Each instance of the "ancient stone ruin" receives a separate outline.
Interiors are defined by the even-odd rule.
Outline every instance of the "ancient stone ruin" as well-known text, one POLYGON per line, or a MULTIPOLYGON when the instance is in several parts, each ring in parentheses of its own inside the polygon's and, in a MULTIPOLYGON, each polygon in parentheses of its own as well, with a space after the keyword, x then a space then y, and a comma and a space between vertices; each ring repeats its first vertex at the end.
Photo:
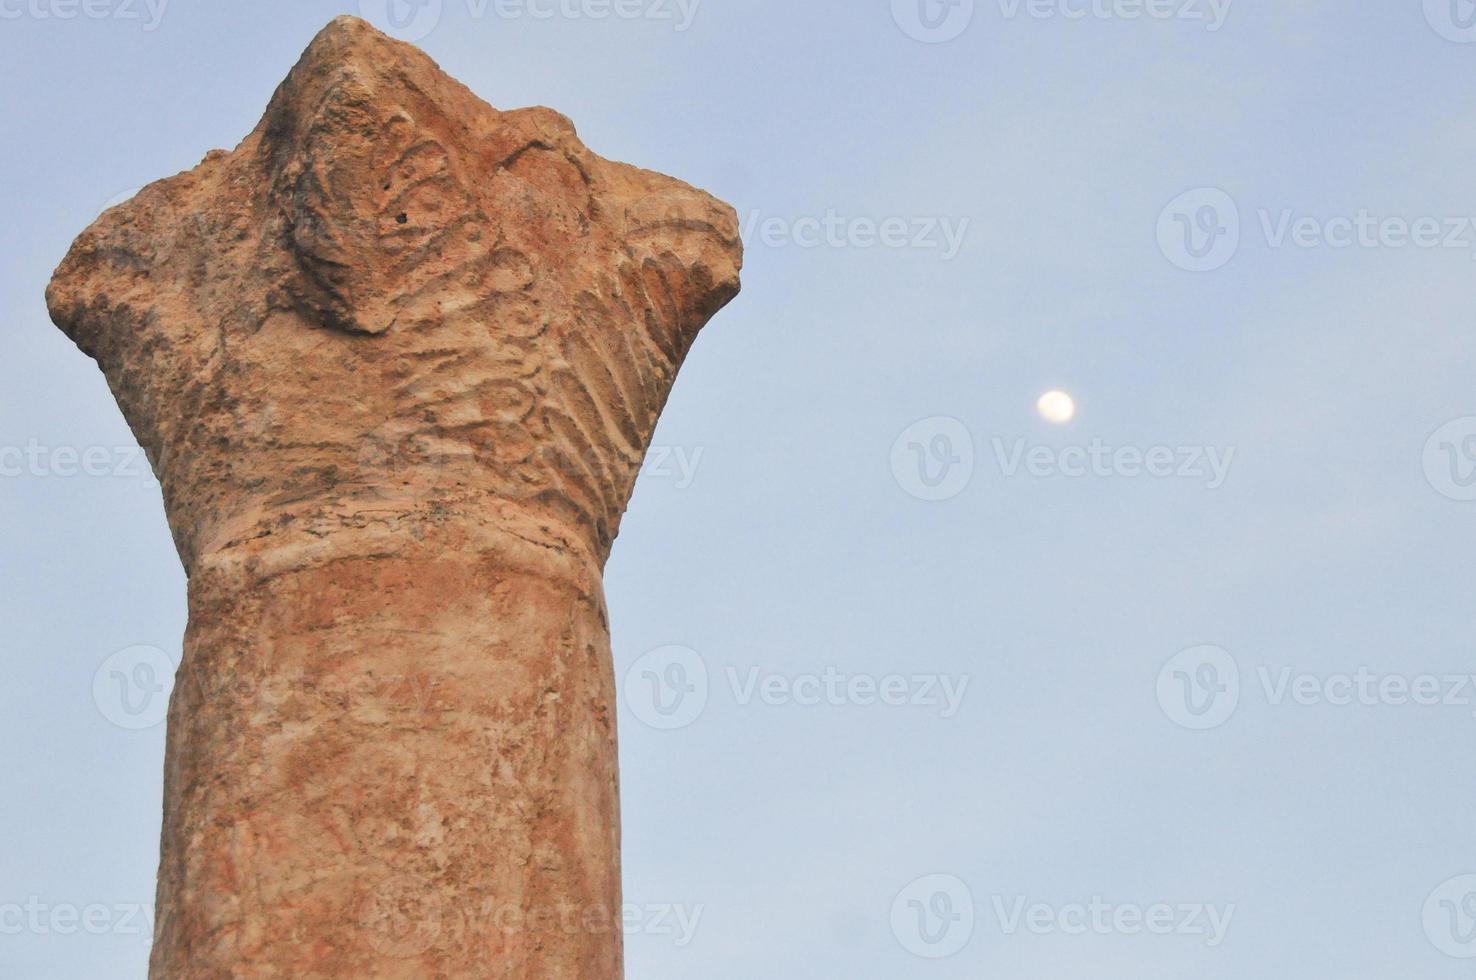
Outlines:
POLYGON ((542 108, 498 112, 441 71, 427 56, 353 18, 338 18, 314 40, 244 142, 106 212, 74 242, 46 294, 53 320, 98 364, 161 480, 170 528, 189 579, 189 624, 169 716, 162 854, 152 978, 620 978, 621 968, 619 835, 614 685, 601 573, 657 417, 699 328, 738 292, 741 248, 733 210, 683 182, 595 156, 561 114, 542 108))

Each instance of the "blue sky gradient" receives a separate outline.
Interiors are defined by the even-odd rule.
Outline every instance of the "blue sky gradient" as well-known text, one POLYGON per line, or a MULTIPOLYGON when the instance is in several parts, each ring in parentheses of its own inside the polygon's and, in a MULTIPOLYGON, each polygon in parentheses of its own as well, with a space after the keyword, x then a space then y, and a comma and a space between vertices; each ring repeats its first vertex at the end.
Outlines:
MULTIPOLYGON (((442 1, 404 32, 492 105, 557 107, 597 153, 679 176, 733 203, 750 232, 742 295, 703 333, 677 384, 607 572, 621 720, 628 975, 642 980, 1023 977, 1430 980, 1470 976, 1476 940, 1476 706, 1471 618, 1476 552, 1475 106, 1476 13, 1467 1, 982 0, 917 9, 911 0, 630 0, 600 19, 601 0, 442 1), (1076 396, 1076 419, 1052 426, 1034 412, 1038 395, 1056 387, 1076 396), (1194 907, 1230 916, 1218 937, 1187 921, 1194 907), (1159 905, 1171 909, 1163 935, 1131 924, 1159 905), (692 682, 674 717, 679 691, 646 686, 647 675, 692 682), (1414 703, 1428 677, 1452 703, 1414 703), (1145 459, 1168 451, 1172 473, 1150 475, 1145 459)), ((149 936, 127 909, 152 903, 162 788, 163 726, 136 728, 108 695, 110 672, 141 646, 177 656, 185 621, 184 580, 150 479, 99 372, 48 322, 42 290, 71 240, 109 201, 242 139, 312 35, 337 13, 379 13, 371 3, 91 0, 0 0, 0 166, 9 214, 0 242, 0 605, 6 682, 0 685, 0 976, 52 980, 144 977, 149 936), (104 906, 85 929, 55 909, 104 906)))

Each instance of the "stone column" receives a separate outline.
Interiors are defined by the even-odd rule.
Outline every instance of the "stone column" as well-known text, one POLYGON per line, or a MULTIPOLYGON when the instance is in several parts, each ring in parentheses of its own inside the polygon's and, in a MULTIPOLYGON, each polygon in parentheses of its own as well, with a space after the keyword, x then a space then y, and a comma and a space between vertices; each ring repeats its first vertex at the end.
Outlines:
POLYGON ((658 415, 699 328, 737 293, 741 248, 733 210, 678 180, 599 158, 582 145, 567 118, 545 108, 498 112, 442 72, 427 56, 349 17, 321 32, 272 98, 262 122, 233 152, 212 151, 196 169, 151 185, 82 233, 46 294, 53 319, 99 366, 160 477, 171 531, 189 579, 189 628, 169 715, 162 855, 151 978, 185 978, 620 978, 621 964, 616 705, 601 572, 658 415))

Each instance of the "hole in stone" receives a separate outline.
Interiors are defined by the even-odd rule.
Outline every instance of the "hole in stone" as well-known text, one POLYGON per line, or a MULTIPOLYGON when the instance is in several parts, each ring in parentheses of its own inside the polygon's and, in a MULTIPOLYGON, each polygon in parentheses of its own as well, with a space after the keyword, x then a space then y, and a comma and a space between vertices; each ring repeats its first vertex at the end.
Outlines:
POLYGON ((408 221, 408 214, 401 212, 403 213, 398 214, 395 219, 398 224, 406 224, 408 221))

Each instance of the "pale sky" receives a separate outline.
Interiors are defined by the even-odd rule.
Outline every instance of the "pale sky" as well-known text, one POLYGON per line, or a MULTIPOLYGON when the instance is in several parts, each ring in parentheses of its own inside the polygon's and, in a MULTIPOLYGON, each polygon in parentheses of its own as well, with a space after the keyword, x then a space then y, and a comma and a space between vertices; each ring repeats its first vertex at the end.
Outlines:
MULTIPOLYGON (((499 108, 545 103, 567 114, 596 153, 677 175, 735 204, 749 235, 743 294, 706 329, 681 374, 607 572, 621 725, 628 975, 641 980, 979 980, 983 978, 1456 980, 1476 967, 1476 721, 1471 589, 1476 580, 1475 181, 1476 8, 1466 0, 958 0, 434 0, 398 22, 450 72, 499 108), (1073 421, 1048 424, 1035 406, 1053 388, 1075 397, 1073 421)), ((0 602, 6 682, 0 686, 0 977, 33 980, 144 978, 159 831, 163 734, 146 670, 179 655, 185 587, 158 496, 99 372, 47 320, 42 290, 71 240, 111 200, 243 138, 313 33, 339 12, 367 13, 389 27, 387 3, 0 0, 0 166, 10 219, 0 237, 0 602)))

